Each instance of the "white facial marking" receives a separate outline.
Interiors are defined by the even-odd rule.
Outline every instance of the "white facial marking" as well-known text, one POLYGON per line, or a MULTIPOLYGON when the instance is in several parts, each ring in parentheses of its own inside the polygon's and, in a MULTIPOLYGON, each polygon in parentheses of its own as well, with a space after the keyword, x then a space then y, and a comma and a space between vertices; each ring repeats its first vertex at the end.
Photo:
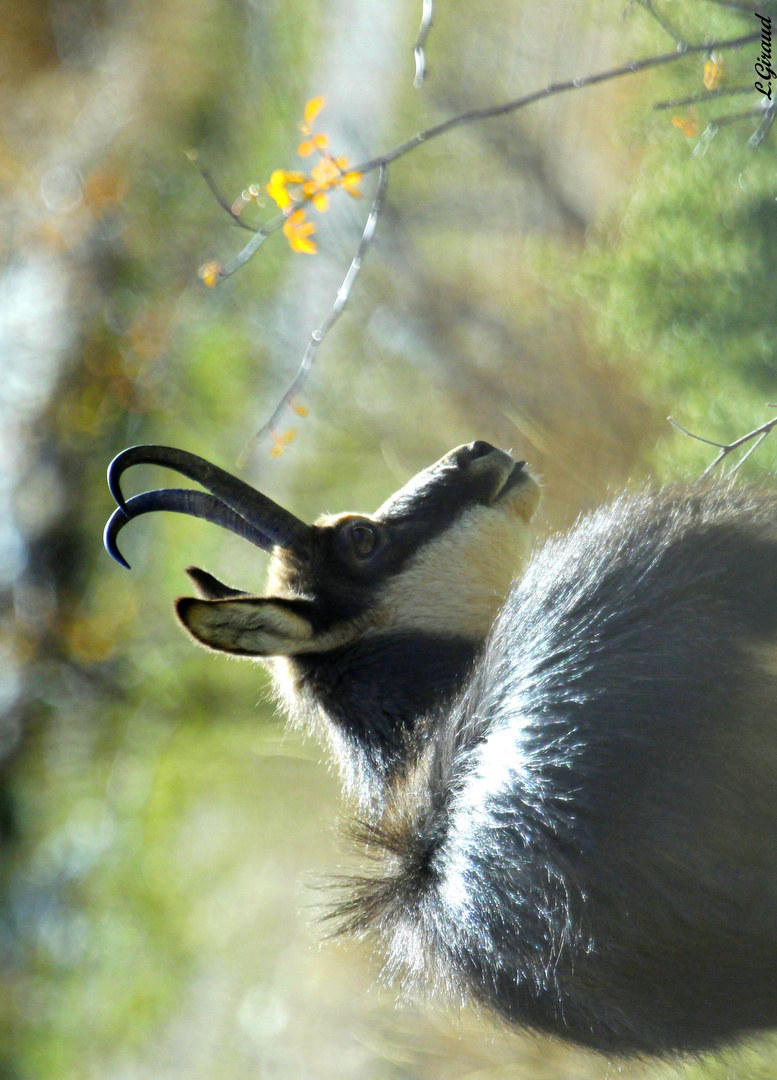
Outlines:
POLYGON ((527 525, 507 508, 475 506, 465 511, 449 529, 423 546, 405 569, 387 585, 381 596, 381 624, 403 629, 481 638, 487 634, 509 591, 512 582, 529 556, 530 535, 527 525))

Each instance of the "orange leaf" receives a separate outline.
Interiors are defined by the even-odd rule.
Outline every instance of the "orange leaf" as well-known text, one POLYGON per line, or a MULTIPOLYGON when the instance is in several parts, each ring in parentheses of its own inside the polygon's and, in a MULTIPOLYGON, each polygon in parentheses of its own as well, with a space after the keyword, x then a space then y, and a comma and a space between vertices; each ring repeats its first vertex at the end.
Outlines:
POLYGON ((672 117, 672 124, 678 128, 686 138, 691 138, 696 137, 699 132, 698 117, 690 110, 687 118, 680 116, 676 116, 672 117))
POLYGON ((276 457, 280 455, 285 449, 288 444, 296 437, 296 429, 289 429, 279 435, 273 430, 271 433, 274 444, 271 452, 271 456, 276 457))
POLYGON ((308 139, 299 144, 297 151, 300 157, 309 157, 315 150, 315 145, 312 139, 308 139))

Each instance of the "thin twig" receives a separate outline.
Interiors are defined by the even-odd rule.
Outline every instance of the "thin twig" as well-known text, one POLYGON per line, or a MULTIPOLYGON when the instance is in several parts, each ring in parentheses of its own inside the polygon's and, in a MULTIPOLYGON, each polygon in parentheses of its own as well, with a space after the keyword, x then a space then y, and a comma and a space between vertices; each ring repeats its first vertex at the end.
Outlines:
POLYGON ((700 137, 692 153, 693 157, 702 157, 707 151, 711 143, 721 128, 745 120, 752 119, 759 116, 763 117, 758 127, 748 140, 748 146, 752 149, 757 149, 764 139, 774 120, 774 108, 770 106, 765 115, 762 105, 752 109, 724 115, 710 120, 700 137))
POLYGON ((420 88, 426 75, 426 64, 424 46, 432 25, 433 15, 433 0, 423 0, 422 17, 417 37, 413 48, 415 63, 415 69, 414 88, 420 88))
POLYGON ((683 38, 673 25, 659 12, 655 8, 651 0, 634 0, 634 2, 648 12, 668 35, 681 47, 685 49, 688 45, 687 41, 683 38))
POLYGON ((262 228, 257 230, 242 250, 220 269, 218 273, 219 279, 228 277, 245 264, 255 253, 271 233, 281 227, 286 219, 283 215, 277 215, 274 219, 262 228))
POLYGON ((753 149, 757 149, 763 141, 774 122, 777 111, 776 103, 772 100, 766 107, 764 111, 764 115, 758 127, 748 141, 748 146, 753 149))
POLYGON ((718 128, 744 120, 763 115, 763 110, 760 106, 755 108, 735 113, 727 114, 710 120, 708 127, 718 128))
MULTIPOLYGON (((693 439, 718 448, 720 452, 712 462, 702 473, 700 479, 704 478, 711 473, 722 460, 734 451, 753 439, 757 440, 729 472, 734 473, 754 451, 777 424, 777 416, 771 420, 728 444, 723 444, 691 433, 671 417, 667 417, 669 423, 685 435, 693 439)), ((777 407, 769 404, 768 409, 777 407)))
POLYGON ((744 14, 752 15, 757 8, 763 5, 755 3, 748 3, 747 0, 707 0, 718 5, 740 11, 744 14))
POLYGON ((187 153, 188 161, 193 163, 210 190, 219 206, 228 214, 235 224, 242 228, 255 233, 257 229, 244 221, 235 212, 210 172, 199 163, 197 151, 191 151, 187 153))
POLYGON ((726 88, 721 88, 711 91, 704 91, 683 97, 653 104, 653 110, 658 111, 701 103, 721 97, 755 93, 754 86, 750 84, 745 86, 726 88))
POLYGON ((239 467, 243 467, 256 444, 267 434, 272 432, 281 414, 294 400, 307 378, 319 347, 344 309, 368 248, 373 239, 383 204, 388 181, 388 168, 383 164, 380 168, 377 190, 356 252, 338 292, 331 310, 317 329, 312 332, 302 360, 294 379, 280 400, 269 419, 248 442, 241 453, 237 463, 239 467))
POLYGON ((761 40, 761 30, 740 37, 704 44, 690 45, 672 52, 631 62, 625 65, 592 75, 552 84, 535 92, 499 105, 469 111, 453 117, 415 135, 387 152, 354 167, 354 171, 366 173, 388 164, 418 147, 458 127, 507 114, 528 106, 540 100, 563 93, 583 88, 674 62, 688 55, 737 48, 761 40))

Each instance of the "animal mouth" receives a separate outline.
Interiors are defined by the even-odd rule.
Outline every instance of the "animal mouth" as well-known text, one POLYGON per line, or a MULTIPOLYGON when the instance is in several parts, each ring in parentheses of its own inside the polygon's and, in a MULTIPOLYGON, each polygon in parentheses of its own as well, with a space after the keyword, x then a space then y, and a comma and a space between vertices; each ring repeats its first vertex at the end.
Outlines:
POLYGON ((511 494, 513 491, 531 481, 530 474, 525 471, 526 461, 512 462, 511 458, 512 467, 505 469, 504 475, 500 478, 500 482, 492 497, 491 504, 495 504, 511 494))
POLYGON ((491 505, 503 507, 509 512, 522 519, 528 524, 533 516, 540 501, 540 487, 536 480, 526 468, 526 461, 518 461, 510 468, 492 500, 491 505))
POLYGON ((454 459, 459 467, 466 470, 480 489, 480 501, 487 507, 503 506, 528 521, 536 508, 539 500, 539 486, 533 476, 526 469, 526 460, 515 461, 511 454, 484 442, 476 442, 459 448, 447 457, 454 459))

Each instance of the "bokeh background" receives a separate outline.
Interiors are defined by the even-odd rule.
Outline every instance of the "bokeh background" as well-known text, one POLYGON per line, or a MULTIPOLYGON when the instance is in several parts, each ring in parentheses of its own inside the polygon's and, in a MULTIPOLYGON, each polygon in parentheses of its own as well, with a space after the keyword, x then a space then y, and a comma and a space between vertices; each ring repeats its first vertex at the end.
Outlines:
MULTIPOLYGON (((317 921, 321 878, 350 859, 338 833, 340 795, 316 744, 284 731, 259 668, 195 651, 174 626, 172 599, 187 588, 182 568, 194 562, 239 588, 261 589, 265 556, 212 526, 171 515, 145 519, 122 534, 132 574, 114 565, 101 548, 101 529, 113 506, 103 478, 110 457, 130 443, 159 442, 187 448, 229 467, 289 384, 311 331, 327 313, 361 234, 376 176, 365 177, 360 203, 342 194, 318 223, 318 255, 293 254, 278 233, 241 272, 210 290, 196 273, 207 260, 228 261, 247 239, 217 204, 187 155, 193 149, 230 199, 279 168, 297 169, 298 126, 308 97, 326 96, 320 123, 336 151, 355 163, 458 111, 503 101, 547 84, 675 48, 668 26, 693 43, 760 29, 747 2, 655 0, 662 19, 627 1, 437 0, 423 88, 414 88, 412 51, 422 7, 412 0, 0 0, 0 966, 0 1079, 5 1080, 574 1080, 777 1076, 777 1044, 767 1038, 723 1057, 685 1063, 611 1062, 432 1003, 397 1001, 367 943, 327 941, 317 921)), ((546 101, 514 115, 460 129, 394 163, 381 224, 345 314, 324 343, 301 398, 309 415, 287 418, 297 436, 277 458, 262 441, 241 474, 301 516, 373 508, 417 470, 463 441, 483 437, 528 459, 545 482, 539 537, 631 482, 699 474, 711 452, 668 427, 667 414, 711 439, 726 441, 765 421, 777 396, 777 165, 773 132, 753 148, 762 98, 752 88, 758 45, 722 55, 722 87, 743 93, 660 111, 654 104, 703 92, 704 56, 546 101)), ((767 440, 746 466, 750 475, 771 482, 776 450, 767 440)), ((134 490, 169 482, 158 470, 135 469, 134 490)), ((251 207, 246 217, 261 223, 269 207, 251 207)))

